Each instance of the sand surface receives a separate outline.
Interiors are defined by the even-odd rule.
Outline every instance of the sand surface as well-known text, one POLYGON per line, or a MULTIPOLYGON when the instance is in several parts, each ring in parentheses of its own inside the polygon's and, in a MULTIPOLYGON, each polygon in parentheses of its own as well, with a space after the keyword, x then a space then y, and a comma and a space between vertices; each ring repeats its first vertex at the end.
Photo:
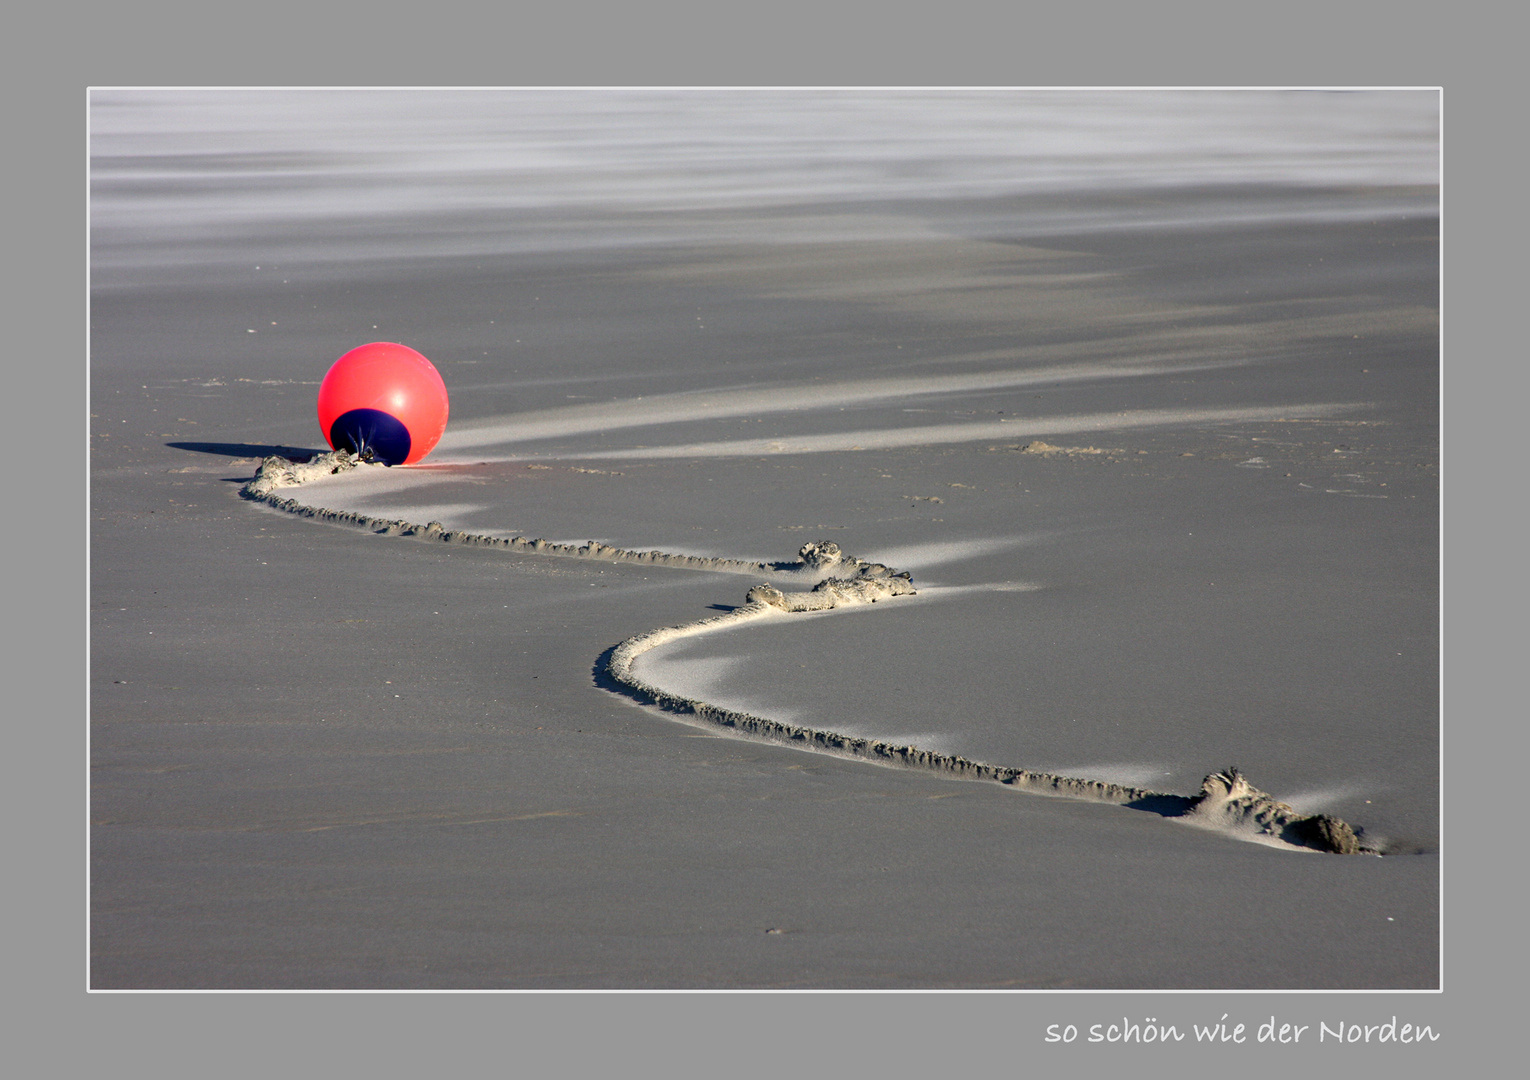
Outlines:
POLYGON ((224 269, 192 281, 155 259, 105 258, 92 305, 92 984, 101 987, 1430 987, 1438 985, 1438 375, 1435 195, 1421 188, 1260 184, 838 202, 803 210, 651 211, 680 243, 272 262, 280 228, 220 246, 224 269), (691 726, 604 686, 600 658, 631 635, 728 613, 766 576, 738 567, 652 565, 465 545, 321 523, 239 498, 263 457, 322 451, 312 404, 326 364, 362 340, 402 340, 433 358, 453 395, 448 437, 422 468, 354 470, 296 487, 308 504, 480 533, 770 564, 820 540, 911 574, 917 594, 683 637, 643 655, 634 670, 663 689, 762 717, 994 763, 1188 795, 1228 766, 1302 813, 1342 817, 1387 855, 1342 857, 1275 849, 1115 806, 1061 800, 765 744, 691 726), (820 238, 758 235, 773 215, 802 233, 829 213, 845 227, 820 238))

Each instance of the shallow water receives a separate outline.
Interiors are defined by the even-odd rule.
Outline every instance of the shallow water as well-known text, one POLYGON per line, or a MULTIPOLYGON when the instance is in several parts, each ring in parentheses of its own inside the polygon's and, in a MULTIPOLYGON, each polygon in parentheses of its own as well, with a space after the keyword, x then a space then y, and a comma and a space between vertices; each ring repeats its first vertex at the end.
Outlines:
MULTIPOLYGON (((929 226, 896 211, 898 203, 940 201, 959 211, 964 200, 1231 185, 1358 187, 1433 185, 1438 179, 1438 100, 1433 92, 890 90, 561 90, 120 89, 92 91, 90 117, 93 271, 97 284, 128 284, 152 276, 189 282, 263 266, 265 274, 325 263, 357 269, 369 261, 596 250, 696 242, 919 238, 929 226), (891 212, 867 214, 867 201, 891 212)), ((1033 206, 1026 229, 1059 232, 1186 221, 1182 210, 1141 200, 1124 215, 1062 199, 1033 206)), ((1287 198, 1261 212, 1272 219, 1355 214, 1364 210, 1287 198)), ((1189 220, 1248 220, 1249 207, 1203 200, 1189 220)))

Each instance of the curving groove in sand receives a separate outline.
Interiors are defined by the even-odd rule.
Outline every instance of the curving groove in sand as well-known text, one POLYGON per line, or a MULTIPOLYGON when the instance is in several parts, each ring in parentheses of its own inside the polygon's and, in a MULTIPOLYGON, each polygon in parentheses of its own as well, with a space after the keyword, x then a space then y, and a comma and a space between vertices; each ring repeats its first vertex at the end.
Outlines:
POLYGON ((877 602, 916 592, 910 574, 847 556, 832 542, 812 542, 800 548, 798 561, 771 563, 625 550, 592 541, 582 546, 522 537, 500 538, 444 528, 438 521, 423 525, 312 506, 280 493, 318 477, 348 471, 364 463, 343 451, 321 454, 304 463, 270 456, 240 492, 244 498, 290 513, 330 523, 354 525, 377 533, 559 556, 738 573, 813 574, 822 578, 809 591, 787 592, 765 583, 748 590, 744 605, 718 616, 635 634, 608 650, 597 663, 597 676, 605 687, 705 726, 719 727, 755 739, 887 766, 917 769, 955 779, 992 782, 1033 793, 1116 805, 1152 812, 1183 823, 1281 847, 1344 854, 1377 854, 1349 824, 1328 815, 1304 815, 1251 785, 1235 767, 1208 775, 1195 796, 1159 792, 1107 782, 982 763, 957 756, 780 722, 673 694, 638 677, 632 668, 637 657, 668 642, 762 619, 877 602))

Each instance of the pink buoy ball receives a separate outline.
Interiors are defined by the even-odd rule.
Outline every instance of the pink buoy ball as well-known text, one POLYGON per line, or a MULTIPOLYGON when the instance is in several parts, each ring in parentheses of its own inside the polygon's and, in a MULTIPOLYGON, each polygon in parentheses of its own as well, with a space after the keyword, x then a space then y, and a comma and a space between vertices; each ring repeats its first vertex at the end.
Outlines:
POLYGON ((390 466, 418 463, 436 446, 446 427, 449 408, 447 390, 436 368, 424 355, 400 343, 376 342, 354 348, 335 361, 321 383, 317 401, 318 422, 331 448, 347 450, 390 466))

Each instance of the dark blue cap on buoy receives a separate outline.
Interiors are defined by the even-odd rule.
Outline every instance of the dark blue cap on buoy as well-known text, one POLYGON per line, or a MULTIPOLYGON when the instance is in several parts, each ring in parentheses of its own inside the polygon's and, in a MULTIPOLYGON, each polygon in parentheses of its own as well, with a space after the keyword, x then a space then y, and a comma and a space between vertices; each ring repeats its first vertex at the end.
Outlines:
POLYGON ((362 456, 370 454, 371 459, 386 465, 401 465, 408 459, 412 441, 408 430, 400 420, 389 414, 376 409, 360 408, 348 411, 335 420, 328 433, 328 440, 333 449, 345 449, 362 456))

